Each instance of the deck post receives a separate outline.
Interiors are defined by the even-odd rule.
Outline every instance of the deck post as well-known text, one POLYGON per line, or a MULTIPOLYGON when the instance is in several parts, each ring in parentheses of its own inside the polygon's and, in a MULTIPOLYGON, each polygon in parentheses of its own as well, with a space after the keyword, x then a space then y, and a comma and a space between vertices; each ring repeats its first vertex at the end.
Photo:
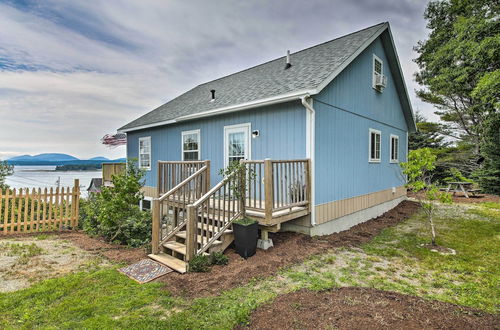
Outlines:
POLYGON ((160 203, 158 198, 154 198, 152 202, 153 203, 152 208, 152 238, 151 242, 152 248, 152 253, 154 254, 158 254, 159 250, 159 246, 160 226, 160 217, 161 219, 160 210, 160 203))
POLYGON ((273 182, 273 166, 272 162, 270 158, 266 158, 264 161, 264 178, 265 200, 265 220, 268 224, 272 221, 273 209, 274 191, 273 182))
POLYGON ((311 181, 312 183, 311 176, 311 159, 307 159, 306 168, 306 198, 308 202, 308 208, 310 213, 312 210, 313 205, 312 204, 312 190, 311 181))
POLYGON ((206 178, 205 185, 205 191, 202 192, 202 196, 203 195, 209 191, 211 187, 210 178, 210 160, 205 160, 205 165, 207 168, 206 172, 205 173, 206 178))
POLYGON ((196 251, 197 245, 197 230, 195 208, 193 205, 187 205, 187 214, 186 237, 186 256, 185 254, 186 260, 184 261, 189 262, 194 256, 196 251))

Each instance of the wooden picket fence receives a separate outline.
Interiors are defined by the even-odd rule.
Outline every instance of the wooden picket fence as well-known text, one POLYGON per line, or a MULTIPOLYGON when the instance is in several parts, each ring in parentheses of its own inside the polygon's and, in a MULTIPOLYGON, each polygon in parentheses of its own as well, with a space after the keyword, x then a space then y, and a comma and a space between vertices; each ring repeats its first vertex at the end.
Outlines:
POLYGON ((5 190, 0 189, 0 234, 10 234, 49 231, 58 231, 78 228, 78 223, 80 194, 79 185, 79 180, 76 179, 73 187, 51 188, 38 189, 32 188, 5 190))

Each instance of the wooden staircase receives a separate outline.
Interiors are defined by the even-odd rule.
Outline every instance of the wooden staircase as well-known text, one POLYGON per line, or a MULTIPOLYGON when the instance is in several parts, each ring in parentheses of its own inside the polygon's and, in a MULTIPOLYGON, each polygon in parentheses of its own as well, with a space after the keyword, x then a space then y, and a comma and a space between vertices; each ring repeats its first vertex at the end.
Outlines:
POLYGON ((234 240, 231 224, 240 214, 236 201, 231 188, 231 183, 235 180, 236 174, 231 175, 224 179, 213 188, 207 191, 210 186, 209 179, 209 163, 195 170, 187 171, 193 174, 181 176, 182 181, 157 199, 153 199, 153 228, 152 251, 149 257, 168 266, 181 274, 187 271, 189 261, 196 255, 223 252, 234 240))
MULTIPOLYGON (((185 273, 187 270, 187 231, 184 224, 184 228, 174 234, 175 235, 162 244, 158 253, 149 255, 150 258, 164 264, 180 273, 185 273)), ((211 218, 206 219, 200 215, 198 218, 196 244, 197 250, 201 249, 204 237, 213 237, 217 231, 218 225, 214 226, 208 224, 218 220, 211 218)), ((233 242, 234 238, 233 232, 231 228, 228 228, 221 234, 219 238, 213 241, 206 252, 202 253, 206 255, 216 252, 222 252, 233 242)))
POLYGON ((234 171, 211 189, 210 186, 210 161, 178 162, 158 162, 158 198, 153 199, 153 218, 152 253, 149 257, 181 273, 188 271, 188 264, 196 255, 209 254, 216 252, 223 252, 234 240, 232 223, 244 215, 258 221, 263 231, 287 221, 309 214, 311 210, 311 196, 310 161, 306 159, 288 160, 273 160, 268 159, 254 161, 240 160, 245 166, 240 173, 234 171), (243 193, 238 193, 236 187, 246 187, 243 193))

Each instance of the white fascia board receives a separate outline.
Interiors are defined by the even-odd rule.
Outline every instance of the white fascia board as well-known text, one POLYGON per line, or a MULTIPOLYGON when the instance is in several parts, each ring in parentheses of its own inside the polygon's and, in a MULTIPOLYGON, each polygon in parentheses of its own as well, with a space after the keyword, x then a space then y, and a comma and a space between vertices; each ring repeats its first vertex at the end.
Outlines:
POLYGON ((145 129, 153 127, 161 126, 176 123, 176 120, 166 120, 168 121, 163 121, 150 124, 133 127, 131 128, 119 129, 118 132, 123 133, 145 129))
POLYGON ((389 25, 387 29, 389 34, 389 35, 392 46, 392 48, 395 54, 396 62, 399 73, 400 76, 402 81, 403 87, 410 112, 412 118, 413 128, 415 132, 416 130, 416 123, 414 114, 411 102, 410 101, 408 91, 399 59, 395 45, 392 33, 390 28, 389 25))
POLYGON ((310 94, 316 94, 314 90, 305 90, 296 92, 289 93, 267 98, 261 99, 254 101, 243 103, 237 105, 219 108, 205 112, 197 113, 191 115, 187 115, 176 118, 176 122, 201 118, 216 115, 234 112, 258 107, 271 105, 279 103, 283 103, 288 101, 297 100, 301 97, 310 94))
POLYGON ((361 52, 362 52, 377 38, 389 27, 388 23, 384 23, 383 27, 376 33, 364 43, 349 57, 334 71, 319 85, 316 90, 316 94, 320 92, 334 79, 353 61, 358 57, 361 52))
POLYGON ((169 120, 130 128, 120 129, 117 131, 124 133, 155 127, 173 124, 178 122, 206 117, 222 114, 245 110, 258 107, 271 105, 300 99, 302 96, 317 94, 316 90, 303 90, 294 92, 257 100, 236 105, 218 108, 213 110, 179 117, 173 120, 169 120))

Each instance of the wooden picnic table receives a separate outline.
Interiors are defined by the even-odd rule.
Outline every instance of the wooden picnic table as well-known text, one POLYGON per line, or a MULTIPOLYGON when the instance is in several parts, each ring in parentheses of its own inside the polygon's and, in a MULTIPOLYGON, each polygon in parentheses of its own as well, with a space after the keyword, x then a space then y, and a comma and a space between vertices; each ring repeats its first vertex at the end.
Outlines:
POLYGON ((453 193, 454 194, 457 192, 462 192, 466 198, 470 198, 467 192, 471 192, 474 196, 474 193, 478 190, 472 189, 471 190, 473 183, 469 182, 449 182, 449 184, 446 190, 447 193, 451 190, 452 186, 454 186, 453 193))

